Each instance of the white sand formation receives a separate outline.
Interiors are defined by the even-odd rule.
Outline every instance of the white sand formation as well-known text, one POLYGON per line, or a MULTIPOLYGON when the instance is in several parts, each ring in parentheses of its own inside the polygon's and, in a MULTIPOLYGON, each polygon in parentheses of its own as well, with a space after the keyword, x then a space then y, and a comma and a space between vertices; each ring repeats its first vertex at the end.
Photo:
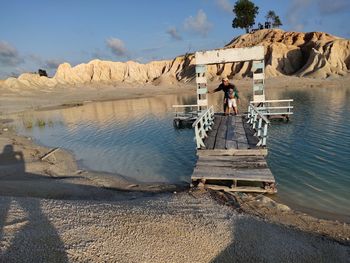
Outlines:
MULTIPOLYGON (((278 29, 266 29, 243 35, 232 40, 225 48, 237 48, 261 45, 265 46, 266 77, 289 75, 294 76, 320 78, 343 76, 350 71, 350 40, 339 38, 326 33, 318 32, 303 33, 299 32, 288 32, 278 29)), ((188 55, 176 57, 174 60, 155 61, 145 64, 141 64, 133 61, 123 62, 116 62, 95 60, 72 67, 67 63, 60 64, 54 78, 41 77, 36 74, 25 73, 16 78, 9 78, 1 83, 0 85, 13 88, 30 87, 40 87, 45 86, 52 87, 58 84, 69 85, 92 83, 113 83, 118 82, 137 83, 172 84, 178 82, 187 82, 194 79, 194 54, 186 54, 188 55)), ((241 62, 213 65, 208 66, 208 74, 209 80, 216 80, 221 76, 230 76, 236 78, 251 77, 251 62, 241 62)))

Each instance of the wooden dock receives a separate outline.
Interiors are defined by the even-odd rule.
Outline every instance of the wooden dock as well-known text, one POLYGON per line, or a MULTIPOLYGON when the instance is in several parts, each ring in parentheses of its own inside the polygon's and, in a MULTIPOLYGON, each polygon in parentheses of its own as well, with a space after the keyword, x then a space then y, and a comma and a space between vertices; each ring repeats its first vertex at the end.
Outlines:
POLYGON ((256 132, 243 116, 223 116, 223 114, 214 114, 213 123, 206 133, 206 135, 203 140, 205 146, 197 150, 198 160, 191 178, 193 186, 200 186, 217 190, 247 192, 276 193, 275 179, 267 165, 265 158, 268 152, 266 148, 257 146, 259 139, 254 135, 256 132))

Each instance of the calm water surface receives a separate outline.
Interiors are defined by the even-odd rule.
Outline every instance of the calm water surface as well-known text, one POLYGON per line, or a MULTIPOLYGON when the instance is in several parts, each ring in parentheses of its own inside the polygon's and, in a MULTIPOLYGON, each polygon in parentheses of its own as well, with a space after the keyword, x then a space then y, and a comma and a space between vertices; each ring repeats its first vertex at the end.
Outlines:
MULTIPOLYGON (((194 135, 191 129, 175 130, 172 125, 172 104, 193 104, 196 96, 168 95, 150 98, 94 103, 74 108, 21 114, 17 124, 20 134, 33 137, 39 143, 52 147, 63 147, 73 152, 82 167, 93 170, 117 173, 144 182, 157 182, 170 183, 189 182, 196 161, 194 135), (36 124, 39 119, 45 121, 46 125, 40 128, 36 124), (34 124, 32 128, 27 128, 29 122, 34 124)), ((306 89, 291 89, 266 90, 270 98, 294 98, 294 114, 290 123, 276 123, 269 128, 268 149, 269 147, 268 163, 278 183, 278 191, 277 198, 297 209, 321 216, 350 221, 350 90, 346 88, 329 90, 320 88, 306 89)), ((241 109, 245 110, 251 95, 244 89, 241 93, 242 98, 241 109)), ((221 110, 221 94, 210 97, 210 103, 217 105, 216 109, 221 110)))

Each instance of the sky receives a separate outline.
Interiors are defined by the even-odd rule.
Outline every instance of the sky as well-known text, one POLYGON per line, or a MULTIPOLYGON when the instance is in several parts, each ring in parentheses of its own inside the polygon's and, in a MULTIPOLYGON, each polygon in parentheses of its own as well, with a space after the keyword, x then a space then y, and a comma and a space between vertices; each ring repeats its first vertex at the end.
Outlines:
MULTIPOLYGON (((67 62, 73 66, 82 63, 86 63, 94 59, 117 61, 123 61, 132 60, 144 63, 154 60, 172 59, 179 55, 200 50, 208 50, 222 47, 235 37, 244 33, 243 29, 232 29, 232 21, 234 17, 232 10, 236 0, 179 0, 175 1, 155 0, 62 0, 58 1, 48 0, 0 0, 0 78, 6 78, 10 76, 17 76, 24 72, 36 72, 39 68, 46 69, 51 77, 60 63, 67 62)), ((288 31, 299 31, 304 32, 321 31, 344 38, 350 39, 350 29, 348 25, 350 18, 350 0, 252 0, 259 8, 259 13, 256 19, 256 23, 265 21, 265 15, 271 9, 280 17, 282 24, 281 29, 288 31)))

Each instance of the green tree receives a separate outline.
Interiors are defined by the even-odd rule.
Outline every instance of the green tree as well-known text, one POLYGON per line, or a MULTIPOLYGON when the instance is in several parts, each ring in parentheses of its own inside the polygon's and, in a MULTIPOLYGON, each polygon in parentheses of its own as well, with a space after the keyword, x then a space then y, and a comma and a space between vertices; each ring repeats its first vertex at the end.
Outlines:
POLYGON ((232 26, 234 28, 242 28, 246 29, 246 33, 249 33, 249 28, 253 26, 255 23, 255 18, 259 11, 259 7, 255 6, 256 5, 252 2, 248 0, 239 0, 235 3, 233 11, 234 15, 235 13, 235 18, 233 19, 232 26))
POLYGON ((276 16, 275 12, 273 10, 269 10, 266 16, 265 17, 267 22, 273 22, 273 21, 276 16))
POLYGON ((277 27, 282 26, 282 23, 280 19, 273 10, 269 10, 266 16, 265 15, 266 21, 271 23, 272 27, 277 27))
POLYGON ((277 27, 277 28, 283 25, 282 24, 282 23, 279 17, 280 16, 275 16, 272 23, 272 27, 277 27))

